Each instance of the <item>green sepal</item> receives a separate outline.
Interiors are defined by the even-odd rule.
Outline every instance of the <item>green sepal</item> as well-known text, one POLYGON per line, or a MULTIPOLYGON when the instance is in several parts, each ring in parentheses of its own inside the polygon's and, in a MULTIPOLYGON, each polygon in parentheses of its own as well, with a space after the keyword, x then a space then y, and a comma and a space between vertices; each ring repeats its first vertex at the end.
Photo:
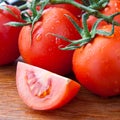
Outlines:
POLYGON ((94 38, 97 32, 97 28, 99 24, 103 19, 101 18, 97 20, 92 27, 90 34, 91 34, 91 38, 94 38))
POLYGON ((81 35, 83 31, 81 27, 80 29, 80 27, 72 18, 72 17, 66 14, 64 14, 71 22, 77 30, 79 33, 81 35))
POLYGON ((16 22, 9 22, 4 24, 5 25, 17 27, 20 26, 25 26, 30 24, 32 23, 28 23, 16 22))
POLYGON ((0 9, 3 10, 4 10, 8 12, 13 16, 17 18, 19 18, 17 16, 11 9, 4 5, 0 5, 0 9))
POLYGON ((110 32, 108 32, 101 30, 97 30, 96 33, 100 35, 109 36, 111 36, 114 32, 114 24, 112 24, 112 28, 110 32))

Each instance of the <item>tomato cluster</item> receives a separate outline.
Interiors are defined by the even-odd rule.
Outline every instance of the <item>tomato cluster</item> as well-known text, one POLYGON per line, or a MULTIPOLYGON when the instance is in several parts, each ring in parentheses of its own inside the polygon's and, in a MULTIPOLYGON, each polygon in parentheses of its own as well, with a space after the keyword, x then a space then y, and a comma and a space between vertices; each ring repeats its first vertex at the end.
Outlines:
POLYGON ((27 64, 19 63, 16 72, 16 81, 18 92, 27 105, 32 107, 34 109, 43 110, 59 108, 71 100, 78 92, 80 88, 80 84, 70 79, 58 75, 56 74, 64 75, 69 74, 72 70, 72 62, 73 50, 69 51, 60 50, 60 47, 66 46, 69 42, 63 40, 54 35, 54 34, 63 36, 72 40, 82 38, 74 26, 66 16, 66 14, 72 17, 72 18, 78 25, 80 24, 78 18, 75 16, 81 15, 81 10, 71 5, 67 4, 62 4, 56 7, 51 5, 47 6, 43 12, 42 16, 39 21, 34 24, 33 31, 31 24, 23 27, 17 27, 9 26, 8 22, 24 22, 21 18, 20 12, 18 8, 11 5, 3 5, 7 8, 0 11, 0 17, 2 18, 0 24, 0 32, 1 36, 0 45, 0 65, 8 64, 16 60, 20 56, 22 57, 24 62, 31 64, 31 66, 27 64), (49 70, 47 71, 33 66, 37 66, 49 70), (25 94, 23 94, 23 91, 26 91, 25 94), (28 96, 31 100, 29 102, 28 96), (32 29, 32 34, 30 33, 32 29))
POLYGON ((18 41, 20 53, 24 61, 34 66, 30 66, 28 65, 19 63, 17 69, 17 74, 16 78, 17 82, 17 86, 19 94, 24 101, 27 105, 34 109, 41 110, 48 110, 58 108, 64 105, 72 99, 78 92, 80 88, 80 84, 74 81, 67 78, 62 77, 55 74, 54 73, 56 73, 60 75, 64 75, 69 74, 72 70, 72 62, 73 50, 69 51, 70 50, 66 51, 60 49, 60 47, 65 47, 70 42, 65 41, 61 38, 59 38, 53 34, 64 36, 66 38, 70 38, 68 39, 75 40, 81 38, 80 34, 78 32, 74 26, 70 21, 65 15, 66 14, 72 17, 72 18, 78 25, 80 24, 78 18, 74 16, 75 15, 65 9, 69 6, 69 10, 74 12, 75 14, 76 15, 81 14, 81 10, 77 11, 79 9, 67 4, 63 4, 59 5, 53 5, 55 6, 50 5, 46 7, 40 20, 35 23, 32 31, 32 35, 31 33, 32 25, 24 26, 22 29, 19 35, 19 43, 18 41), (40 69, 41 68, 51 71, 51 72, 44 71, 40 69), (31 81, 30 84, 25 84, 27 83, 23 81, 31 81), (25 95, 23 94, 22 90, 26 90, 25 95), (27 98, 29 97, 33 99, 29 101, 27 98), (51 80, 50 85, 45 86, 50 82, 51 80), (35 66, 40 67, 40 68, 37 68, 33 67, 35 66), (34 86, 32 90, 31 91, 31 86, 34 86), (45 87, 49 86, 49 88, 48 89, 45 87), (26 70, 31 72, 26 72, 25 72, 26 70), (31 77, 25 77, 26 75, 31 77), (35 73, 31 75, 31 73, 35 73), (37 80, 36 82, 36 78, 37 76, 37 80), (21 84, 22 82, 22 86, 21 88, 21 84))
MULTIPOLYGON (((34 109, 38 109, 42 110, 49 109, 54 109, 62 106, 73 98, 77 93, 80 87, 80 84, 87 88, 89 90, 97 95, 101 96, 106 97, 112 96, 120 94, 120 36, 119 38, 120 31, 120 27, 115 25, 113 34, 108 36, 97 34, 95 36, 91 41, 81 47, 74 50, 63 50, 64 46, 69 46, 69 42, 79 40, 85 35, 81 35, 76 26, 82 28, 83 22, 81 16, 85 11, 74 6, 69 4, 57 4, 53 5, 49 4, 44 9, 41 16, 38 21, 31 25, 31 24, 21 27, 4 26, 4 24, 10 21, 14 21, 21 22, 20 11, 13 6, 6 6, 11 10, 0 9, 0 17, 2 18, 0 24, 0 33, 1 37, 0 44, 0 65, 7 64, 17 59, 20 55, 25 63, 29 64, 18 63, 16 78, 18 91, 21 97, 25 102, 26 104, 34 109), (66 75, 74 71, 75 76, 79 83, 69 79, 59 76, 60 75, 66 75), (77 24, 73 24, 72 20, 77 24), (30 97, 30 102, 27 97, 30 97), (24 93, 21 91, 27 91, 24 93), (70 18, 66 17, 69 16, 70 18)), ((120 12, 120 0, 110 0, 106 7, 99 11, 106 16, 116 14, 116 12, 120 12)), ((106 33, 110 32, 113 26, 104 21, 102 21, 96 28, 101 31, 106 33)), ((98 20, 94 16, 90 15, 86 22, 87 24, 88 30, 92 30, 93 25, 98 20)), ((113 19, 120 24, 120 15, 119 14, 113 19)), ((83 4, 81 0, 74 0, 77 2, 83 4)))

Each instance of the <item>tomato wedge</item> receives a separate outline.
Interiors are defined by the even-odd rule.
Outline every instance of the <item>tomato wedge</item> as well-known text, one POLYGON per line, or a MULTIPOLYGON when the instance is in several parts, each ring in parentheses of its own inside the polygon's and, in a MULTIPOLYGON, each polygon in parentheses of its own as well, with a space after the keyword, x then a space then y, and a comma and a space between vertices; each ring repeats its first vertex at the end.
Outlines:
POLYGON ((16 77, 16 83, 19 96, 21 97, 25 104, 29 106, 31 108, 37 110, 48 110, 55 109, 61 107, 70 101, 78 92, 80 88, 80 84, 70 79, 56 74, 41 68, 30 65, 23 62, 18 62, 17 66, 16 77))

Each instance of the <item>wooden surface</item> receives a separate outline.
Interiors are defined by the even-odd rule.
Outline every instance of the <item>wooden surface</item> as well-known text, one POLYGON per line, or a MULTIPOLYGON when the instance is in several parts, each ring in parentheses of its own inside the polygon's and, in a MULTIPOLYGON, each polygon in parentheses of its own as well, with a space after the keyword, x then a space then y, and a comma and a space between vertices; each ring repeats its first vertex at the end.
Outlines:
POLYGON ((63 107, 59 109, 52 111, 36 111, 31 109, 27 107, 19 97, 17 92, 15 80, 16 65, 15 64, 11 64, 11 65, 0 67, 0 120, 120 120, 120 96, 114 97, 107 99, 96 96, 91 93, 84 88, 82 87, 80 91, 76 97, 69 103, 63 107))

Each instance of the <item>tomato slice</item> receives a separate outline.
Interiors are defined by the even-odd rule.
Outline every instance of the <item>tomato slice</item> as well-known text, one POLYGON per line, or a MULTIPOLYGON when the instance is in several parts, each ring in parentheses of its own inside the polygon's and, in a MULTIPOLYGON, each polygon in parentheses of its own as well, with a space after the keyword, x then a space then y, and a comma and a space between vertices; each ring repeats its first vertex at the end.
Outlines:
POLYGON ((61 76, 41 68, 30 65, 23 62, 18 62, 17 66, 16 77, 16 83, 18 92, 20 96, 26 105, 27 105, 31 108, 37 110, 46 110, 55 109, 61 107, 70 101, 78 92, 80 88, 80 84, 66 77, 61 76))

